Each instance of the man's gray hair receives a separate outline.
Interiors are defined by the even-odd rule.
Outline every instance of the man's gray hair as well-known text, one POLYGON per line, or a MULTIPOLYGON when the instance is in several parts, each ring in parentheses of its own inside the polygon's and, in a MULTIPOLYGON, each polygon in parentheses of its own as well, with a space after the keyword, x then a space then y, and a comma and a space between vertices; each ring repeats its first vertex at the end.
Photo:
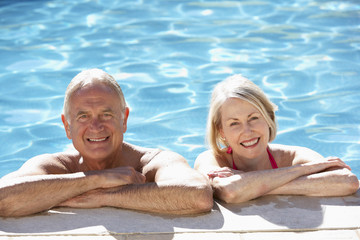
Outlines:
POLYGON ((122 109, 126 109, 126 102, 122 91, 120 86, 117 82, 111 75, 100 69, 93 68, 95 69, 90 69, 82 71, 73 78, 69 84, 65 93, 63 113, 67 119, 69 116, 69 101, 72 95, 77 91, 88 84, 95 83, 101 83, 107 85, 117 93, 119 97, 122 109))

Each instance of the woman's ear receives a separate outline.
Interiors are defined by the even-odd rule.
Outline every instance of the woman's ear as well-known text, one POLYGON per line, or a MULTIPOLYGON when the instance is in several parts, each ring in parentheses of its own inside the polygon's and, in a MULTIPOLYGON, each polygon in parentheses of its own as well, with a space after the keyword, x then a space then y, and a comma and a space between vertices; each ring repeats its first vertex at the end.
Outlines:
POLYGON ((225 135, 223 130, 221 126, 220 128, 219 126, 218 131, 221 138, 225 143, 226 140, 225 135))

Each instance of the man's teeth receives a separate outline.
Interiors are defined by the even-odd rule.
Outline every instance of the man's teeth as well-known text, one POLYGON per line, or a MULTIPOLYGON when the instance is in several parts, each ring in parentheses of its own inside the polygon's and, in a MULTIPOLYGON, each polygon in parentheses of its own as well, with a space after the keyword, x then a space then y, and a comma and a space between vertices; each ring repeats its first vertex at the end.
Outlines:
POLYGON ((240 143, 246 147, 252 146, 253 145, 257 143, 259 139, 258 138, 252 141, 240 143))
POLYGON ((106 140, 106 136, 105 138, 97 139, 89 139, 89 141, 96 142, 105 141, 106 140))

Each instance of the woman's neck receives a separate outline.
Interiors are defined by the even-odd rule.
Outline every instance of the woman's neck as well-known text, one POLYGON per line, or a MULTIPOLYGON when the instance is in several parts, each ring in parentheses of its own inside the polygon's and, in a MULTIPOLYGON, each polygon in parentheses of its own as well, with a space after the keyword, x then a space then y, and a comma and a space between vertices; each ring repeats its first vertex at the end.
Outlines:
POLYGON ((234 159, 235 164, 239 170, 247 172, 252 171, 262 170, 271 169, 271 165, 269 159, 266 149, 258 157, 254 158, 244 158, 243 156, 239 156, 234 152, 232 153, 233 161, 234 159))

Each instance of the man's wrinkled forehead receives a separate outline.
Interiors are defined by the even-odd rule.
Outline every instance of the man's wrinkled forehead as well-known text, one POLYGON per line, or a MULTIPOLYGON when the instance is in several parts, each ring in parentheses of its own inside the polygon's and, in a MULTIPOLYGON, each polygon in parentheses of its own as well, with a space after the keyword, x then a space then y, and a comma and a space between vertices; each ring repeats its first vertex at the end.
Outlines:
POLYGON ((98 104, 104 101, 104 96, 100 97, 98 93, 105 93, 105 96, 109 96, 111 95, 115 97, 116 97, 118 104, 122 110, 123 106, 121 97, 119 95, 113 88, 106 84, 101 82, 88 82, 75 90, 69 97, 70 103, 74 101, 81 101, 87 104, 91 105, 98 104))

